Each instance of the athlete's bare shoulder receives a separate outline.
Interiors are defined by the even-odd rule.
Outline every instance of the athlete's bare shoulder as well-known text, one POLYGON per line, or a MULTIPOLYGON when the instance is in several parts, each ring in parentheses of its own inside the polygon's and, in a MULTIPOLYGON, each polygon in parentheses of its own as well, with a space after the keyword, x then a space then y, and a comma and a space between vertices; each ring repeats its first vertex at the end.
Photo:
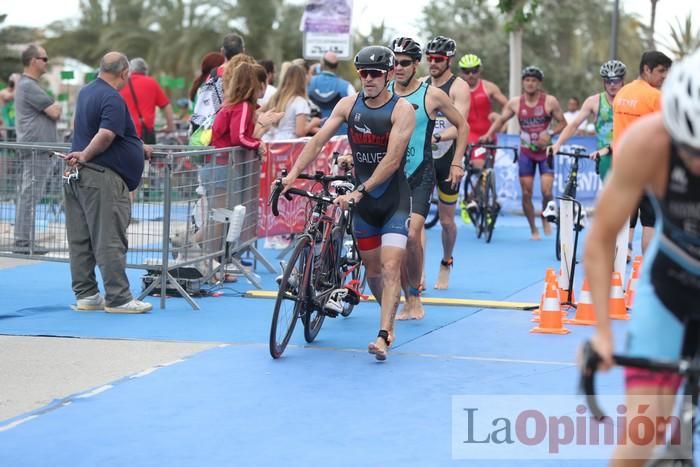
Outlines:
POLYGON ((467 82, 461 77, 457 76, 452 85, 450 89, 450 94, 453 95, 453 93, 470 93, 471 91, 469 86, 467 82))

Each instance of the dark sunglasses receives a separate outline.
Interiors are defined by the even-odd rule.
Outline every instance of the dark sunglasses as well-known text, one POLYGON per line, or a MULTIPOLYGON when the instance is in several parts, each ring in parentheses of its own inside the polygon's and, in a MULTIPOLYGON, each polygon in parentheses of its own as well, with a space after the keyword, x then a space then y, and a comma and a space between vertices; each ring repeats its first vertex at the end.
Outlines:
POLYGON ((441 63, 447 60, 447 57, 443 56, 435 55, 430 55, 426 57, 428 61, 429 62, 441 63))
POLYGON ((461 71, 465 74, 477 74, 480 70, 479 66, 474 68, 462 68, 461 71))
POLYGON ((41 60, 45 62, 46 63, 48 62, 49 58, 47 57, 34 57, 38 60, 41 60))
POLYGON ((396 64, 401 66, 402 67, 408 67, 414 64, 414 60, 408 59, 404 59, 406 60, 398 60, 397 59, 396 64))
POLYGON ((607 85, 616 84, 620 84, 624 81, 623 80, 622 78, 612 78, 610 79, 606 79, 604 80, 604 84, 609 84, 607 85))
POLYGON ((383 75, 387 72, 383 70, 371 69, 362 69, 357 71, 362 79, 366 79, 368 77, 375 79, 383 76, 383 75))

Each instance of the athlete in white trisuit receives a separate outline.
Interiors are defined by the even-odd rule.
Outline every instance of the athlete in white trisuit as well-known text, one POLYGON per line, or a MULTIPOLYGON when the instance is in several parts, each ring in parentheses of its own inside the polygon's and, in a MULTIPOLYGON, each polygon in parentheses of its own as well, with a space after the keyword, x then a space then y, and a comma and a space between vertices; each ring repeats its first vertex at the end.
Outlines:
MULTIPOLYGON (((438 207, 440 224, 442 229, 442 240, 443 252, 437 281, 434 288, 439 289, 447 289, 449 285, 449 277, 453 262, 453 251, 457 234, 457 226, 455 222, 455 213, 459 190, 459 184, 454 188, 450 182, 450 172, 454 166, 462 168, 464 154, 456 152, 456 141, 458 137, 458 131, 443 114, 438 114, 432 139, 434 146, 433 155, 439 199, 438 207)), ((454 40, 438 35, 427 44, 425 52, 429 66, 430 76, 426 78, 426 82, 441 89, 449 96, 465 122, 469 113, 470 103, 470 90, 466 82, 452 73, 449 69, 456 50, 456 44, 454 40)))

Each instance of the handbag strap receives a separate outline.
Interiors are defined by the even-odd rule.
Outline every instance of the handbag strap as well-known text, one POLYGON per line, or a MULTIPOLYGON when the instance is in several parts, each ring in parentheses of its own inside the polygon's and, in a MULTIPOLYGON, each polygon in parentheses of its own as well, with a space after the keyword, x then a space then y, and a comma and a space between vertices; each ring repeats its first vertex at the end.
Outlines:
POLYGON ((147 128, 146 127, 145 122, 140 111, 138 102, 131 78, 128 78, 128 83, 132 97, 134 101, 136 109, 142 128, 143 129, 147 128))

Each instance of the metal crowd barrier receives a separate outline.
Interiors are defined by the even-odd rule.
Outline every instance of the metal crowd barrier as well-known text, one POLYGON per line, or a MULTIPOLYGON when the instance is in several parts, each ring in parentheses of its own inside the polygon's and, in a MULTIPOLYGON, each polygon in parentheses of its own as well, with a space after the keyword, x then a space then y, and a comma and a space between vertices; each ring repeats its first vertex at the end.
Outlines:
MULTIPOLYGON (((145 270, 140 298, 160 289, 161 308, 165 308, 165 298, 168 293, 178 292, 195 309, 199 308, 189 295, 202 283, 222 281, 227 271, 235 271, 247 277, 256 287, 261 288, 259 279, 252 270, 241 263, 241 255, 249 251, 270 273, 276 270, 256 249, 260 176, 260 160, 255 152, 238 148, 215 149, 205 148, 195 150, 186 146, 170 146, 156 145, 152 159, 146 162, 141 184, 132 194, 132 221, 127 231, 128 240, 127 267, 145 270)), ((51 155, 53 151, 68 152, 68 145, 57 143, 22 144, 18 143, 0 143, 0 256, 49 261, 69 262, 63 202, 63 161, 51 155)))

